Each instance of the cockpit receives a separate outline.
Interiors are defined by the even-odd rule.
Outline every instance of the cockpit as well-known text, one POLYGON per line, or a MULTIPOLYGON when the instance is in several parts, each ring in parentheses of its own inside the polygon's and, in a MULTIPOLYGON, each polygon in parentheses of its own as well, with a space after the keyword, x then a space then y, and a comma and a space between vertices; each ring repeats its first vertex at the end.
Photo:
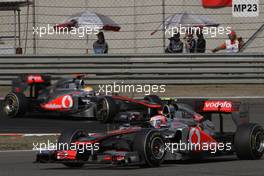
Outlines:
POLYGON ((71 79, 67 78, 64 78, 66 79, 62 79, 58 81, 55 85, 55 88, 62 89, 83 89, 85 85, 84 80, 80 79, 72 78, 74 79, 70 78, 71 79))

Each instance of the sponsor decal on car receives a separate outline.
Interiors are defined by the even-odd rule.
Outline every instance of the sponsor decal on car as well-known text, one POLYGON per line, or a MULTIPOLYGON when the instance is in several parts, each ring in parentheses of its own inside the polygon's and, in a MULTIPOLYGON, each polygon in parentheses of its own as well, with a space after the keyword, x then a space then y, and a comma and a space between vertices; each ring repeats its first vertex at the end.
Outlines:
POLYGON ((61 103, 63 108, 68 109, 68 108, 72 108, 73 106, 73 100, 71 96, 69 95, 65 95, 62 99, 62 103, 61 103))
POLYGON ((34 83, 42 83, 45 81, 43 80, 41 75, 30 75, 27 77, 27 81, 29 84, 34 83))
POLYGON ((60 110, 71 109, 73 106, 73 99, 71 95, 64 95, 62 96, 61 96, 45 104, 42 104, 41 107, 47 110, 60 110))
POLYGON ((204 104, 203 111, 206 112, 216 111, 219 112, 232 112, 232 101, 216 100, 207 100, 209 101, 205 101, 204 104))
POLYGON ((201 136, 200 131, 196 128, 192 128, 190 129, 189 138, 189 142, 193 144, 199 144, 201 141, 201 136))

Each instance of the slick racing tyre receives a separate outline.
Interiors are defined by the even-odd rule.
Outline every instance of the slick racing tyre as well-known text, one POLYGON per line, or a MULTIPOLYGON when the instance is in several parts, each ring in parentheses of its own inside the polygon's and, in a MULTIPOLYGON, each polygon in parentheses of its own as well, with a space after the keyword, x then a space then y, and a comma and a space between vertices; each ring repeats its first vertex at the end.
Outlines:
POLYGON ((10 92, 5 98, 3 102, 2 107, 3 115, 7 117, 14 118, 18 117, 23 116, 26 114, 28 108, 28 104, 27 99, 24 94, 20 93, 10 92))
POLYGON ((117 106, 114 100, 110 97, 107 96, 103 98, 97 103, 96 118, 96 119, 102 123, 109 123, 113 122, 113 120, 115 116, 116 115, 118 110, 117 111, 117 106))
POLYGON ((249 160, 256 160, 261 158, 263 154, 264 150, 264 131, 262 127, 260 125, 251 123, 246 123, 248 124, 243 124, 239 126, 235 134, 234 141, 235 150, 238 158, 240 159, 249 160))
MULTIPOLYGON (((58 140, 58 146, 65 146, 70 147, 72 144, 73 143, 77 141, 81 141, 81 140, 86 138, 87 137, 87 133, 83 130, 78 130, 79 129, 75 130, 70 130, 64 131, 61 135, 58 140)), ((83 166, 84 166, 84 162, 88 160, 89 158, 89 153, 88 155, 85 151, 81 156, 77 154, 78 158, 78 161, 71 162, 67 162, 61 163, 64 165, 71 168, 79 168, 83 166)), ((69 148, 68 149, 62 148, 59 147, 57 150, 69 150, 69 148)))
POLYGON ((144 101, 145 100, 151 103, 155 103, 161 105, 163 105, 162 101, 159 96, 155 95, 148 95, 144 97, 144 101))
POLYGON ((133 144, 133 151, 137 151, 142 161, 144 161, 145 165, 142 166, 151 167, 158 167, 164 160, 165 154, 166 156, 165 145, 165 141, 163 137, 160 132, 155 130, 146 129, 136 134, 133 144))

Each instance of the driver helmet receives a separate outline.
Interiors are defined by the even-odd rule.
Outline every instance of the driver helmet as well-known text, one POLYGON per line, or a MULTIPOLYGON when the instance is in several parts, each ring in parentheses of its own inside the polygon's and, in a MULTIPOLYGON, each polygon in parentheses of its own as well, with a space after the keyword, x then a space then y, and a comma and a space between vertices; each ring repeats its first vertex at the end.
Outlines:
POLYGON ((87 92, 89 92, 93 91, 93 88, 90 86, 86 86, 88 85, 84 86, 83 90, 87 92))

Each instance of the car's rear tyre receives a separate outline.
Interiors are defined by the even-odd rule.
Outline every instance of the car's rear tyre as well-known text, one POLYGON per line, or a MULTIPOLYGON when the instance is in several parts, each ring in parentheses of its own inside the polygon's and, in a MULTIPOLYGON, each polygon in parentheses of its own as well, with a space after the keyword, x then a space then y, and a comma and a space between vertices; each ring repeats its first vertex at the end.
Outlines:
POLYGON ((251 123, 247 123, 239 126, 238 126, 234 139, 234 145, 237 156, 239 159, 250 160, 256 160, 261 158, 263 154, 264 150, 264 131, 262 127, 260 125, 251 123))
POLYGON ((96 119, 102 123, 109 123, 113 122, 114 118, 117 113, 117 106, 115 102, 112 97, 111 97, 106 96, 99 100, 99 102, 97 104, 96 115, 96 119))
POLYGON ((2 112, 5 117, 13 118, 20 117, 25 115, 28 109, 28 103, 27 99, 24 94, 20 93, 10 92, 5 98, 2 104, 2 112))
MULTIPOLYGON (((79 129, 75 130, 68 130, 62 133, 58 140, 58 146, 65 146, 65 144, 70 147, 75 141, 79 141, 82 137, 83 138, 87 137, 87 133, 83 130, 78 130, 79 129)), ((71 168, 79 168, 83 166, 84 166, 84 162, 88 160, 89 159, 89 155, 88 154, 84 155, 82 153, 82 156, 84 157, 80 158, 80 161, 68 162, 61 163, 64 165, 71 168)), ((58 148, 58 150, 66 150, 63 148, 58 148)))
POLYGON ((144 97, 144 101, 145 100, 151 103, 155 103, 161 105, 163 105, 162 101, 160 97, 156 95, 148 95, 144 97))
POLYGON ((164 160, 165 154, 166 156, 165 145, 165 141, 163 137, 159 131, 155 130, 152 130, 146 129, 136 134, 133 144, 133 151, 137 151, 142 161, 144 161, 144 165, 141 166, 148 167, 158 167, 164 160))

